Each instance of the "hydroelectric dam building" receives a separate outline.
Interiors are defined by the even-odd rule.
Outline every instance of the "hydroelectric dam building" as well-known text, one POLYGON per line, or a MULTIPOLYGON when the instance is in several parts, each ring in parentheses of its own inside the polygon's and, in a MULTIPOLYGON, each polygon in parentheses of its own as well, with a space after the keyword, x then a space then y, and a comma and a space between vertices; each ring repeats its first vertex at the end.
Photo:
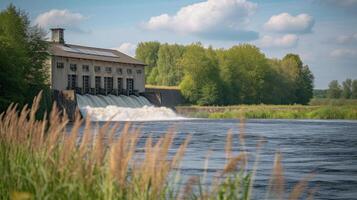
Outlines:
POLYGON ((109 95, 109 94, 116 95, 124 94, 125 95, 137 94, 145 92, 145 76, 144 63, 116 50, 90 47, 70 44, 65 43, 64 36, 64 29, 60 28, 51 29, 52 33, 49 52, 50 58, 48 61, 49 69, 51 69, 50 75, 51 79, 51 88, 56 91, 73 90, 76 94, 109 95))
POLYGON ((116 50, 83 46, 66 43, 64 39, 64 29, 60 28, 51 29, 52 33, 49 50, 49 58, 47 64, 50 71, 50 83, 54 101, 61 110, 65 111, 70 120, 74 120, 78 109, 82 117, 89 115, 93 120, 107 120, 111 119, 118 120, 141 120, 140 116, 156 116, 156 119, 165 119, 176 116, 172 110, 156 109, 152 106, 171 106, 177 104, 181 99, 178 91, 166 90, 151 88, 145 89, 145 64, 138 60, 116 50), (137 108, 141 111, 136 111, 131 108, 137 108))

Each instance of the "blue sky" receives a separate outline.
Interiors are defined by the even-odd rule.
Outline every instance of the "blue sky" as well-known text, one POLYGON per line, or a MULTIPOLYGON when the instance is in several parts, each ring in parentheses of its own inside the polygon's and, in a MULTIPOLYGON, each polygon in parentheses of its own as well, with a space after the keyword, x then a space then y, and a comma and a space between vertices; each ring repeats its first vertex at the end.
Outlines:
POLYGON ((116 48, 133 56, 137 42, 154 40, 162 42, 186 44, 199 41, 206 46, 211 45, 215 48, 228 48, 239 43, 249 43, 259 46, 267 56, 280 58, 287 53, 298 53, 313 72, 315 76, 315 88, 327 88, 329 82, 335 79, 341 81, 347 78, 357 79, 357 0, 199 0, 144 0, 96 1, 92 0, 84 1, 53 1, 49 0, 15 1, 1 0, 0 5, 1 10, 11 3, 28 12, 32 22, 41 26, 47 30, 51 27, 61 26, 66 28, 65 37, 66 42, 77 44, 107 48, 116 48))

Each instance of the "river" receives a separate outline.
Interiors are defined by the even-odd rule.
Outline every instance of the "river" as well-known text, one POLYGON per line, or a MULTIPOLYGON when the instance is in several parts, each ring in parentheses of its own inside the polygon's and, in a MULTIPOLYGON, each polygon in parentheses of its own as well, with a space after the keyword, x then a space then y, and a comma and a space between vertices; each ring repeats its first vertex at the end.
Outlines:
MULTIPOLYGON (((311 173, 315 174, 309 184, 309 188, 317 188, 314 199, 357 199, 357 121, 299 120, 247 120, 244 124, 246 148, 250 155, 250 168, 252 167, 256 150, 256 144, 262 137, 266 142, 261 149, 259 166, 254 184, 254 200, 264 197, 271 172, 275 153, 279 150, 282 154, 282 161, 284 169, 286 188, 288 193, 296 183, 311 173)), ((132 126, 142 128, 142 139, 138 146, 143 146, 143 141, 150 135, 156 139, 164 134, 170 128, 175 128, 177 134, 172 149, 173 153, 189 134, 193 135, 181 166, 181 174, 185 177, 202 175, 204 171, 204 162, 208 151, 212 152, 209 158, 208 167, 208 177, 212 177, 223 168, 225 161, 224 149, 226 141, 227 131, 231 129, 235 135, 235 144, 233 149, 237 154, 240 148, 238 143, 239 125, 239 120, 209 120, 197 119, 193 120, 161 121, 132 122, 132 126)))

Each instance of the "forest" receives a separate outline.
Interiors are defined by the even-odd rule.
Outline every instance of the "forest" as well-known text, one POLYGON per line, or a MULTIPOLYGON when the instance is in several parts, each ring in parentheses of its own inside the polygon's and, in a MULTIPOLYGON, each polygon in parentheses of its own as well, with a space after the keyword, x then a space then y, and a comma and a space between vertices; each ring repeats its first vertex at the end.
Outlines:
POLYGON ((234 46, 228 49, 214 49, 211 47, 206 48, 200 43, 194 43, 190 45, 167 44, 167 43, 162 44, 156 41, 139 43, 136 52, 136 58, 143 61, 148 65, 146 68, 146 78, 147 84, 164 86, 179 86, 182 94, 190 103, 200 105, 226 105, 249 104, 308 104, 313 95, 313 86, 314 77, 308 66, 304 64, 299 55, 293 54, 287 54, 281 59, 273 59, 267 58, 261 50, 255 46, 248 44, 242 44, 234 46))

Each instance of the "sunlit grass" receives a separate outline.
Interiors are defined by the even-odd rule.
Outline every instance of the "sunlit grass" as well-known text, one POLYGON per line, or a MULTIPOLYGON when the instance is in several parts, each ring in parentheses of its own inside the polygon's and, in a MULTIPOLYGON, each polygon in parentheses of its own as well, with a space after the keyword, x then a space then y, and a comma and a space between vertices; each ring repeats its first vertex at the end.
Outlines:
MULTIPOLYGON (((182 159, 189 144, 190 136, 186 138, 173 155, 169 153, 175 138, 175 131, 169 131, 156 141, 148 136, 142 151, 138 151, 138 143, 142 132, 126 124, 118 135, 119 125, 107 123, 100 127, 93 128, 89 120, 77 118, 73 124, 71 130, 67 130, 68 120, 66 116, 61 114, 54 104, 51 114, 42 120, 36 120, 35 115, 41 98, 37 97, 31 108, 24 107, 19 113, 15 105, 10 106, 8 110, 0 115, 0 172, 2 176, 0 183, 0 199, 151 199, 252 199, 254 195, 254 182, 259 162, 259 151, 264 141, 258 142, 255 161, 251 170, 247 169, 249 154, 245 151, 244 132, 244 123, 242 123, 239 138, 241 152, 236 154, 232 151, 234 135, 229 131, 225 148, 226 164, 217 174, 210 185, 204 185, 205 177, 190 177, 185 184, 180 184, 181 179, 178 170, 182 159), (83 133, 79 134, 79 129, 83 127, 83 133)), ((291 194, 286 194, 280 154, 277 152, 267 197, 269 198, 273 196, 282 199, 299 199, 307 187, 308 178, 303 180, 294 187, 291 194)))
POLYGON ((188 106, 177 107, 177 111, 181 114, 188 116, 194 117, 213 118, 236 118, 265 119, 353 119, 357 119, 357 104, 347 104, 337 105, 337 102, 332 104, 318 105, 310 105, 306 106, 300 105, 243 105, 236 106, 216 107, 210 107, 188 106))

